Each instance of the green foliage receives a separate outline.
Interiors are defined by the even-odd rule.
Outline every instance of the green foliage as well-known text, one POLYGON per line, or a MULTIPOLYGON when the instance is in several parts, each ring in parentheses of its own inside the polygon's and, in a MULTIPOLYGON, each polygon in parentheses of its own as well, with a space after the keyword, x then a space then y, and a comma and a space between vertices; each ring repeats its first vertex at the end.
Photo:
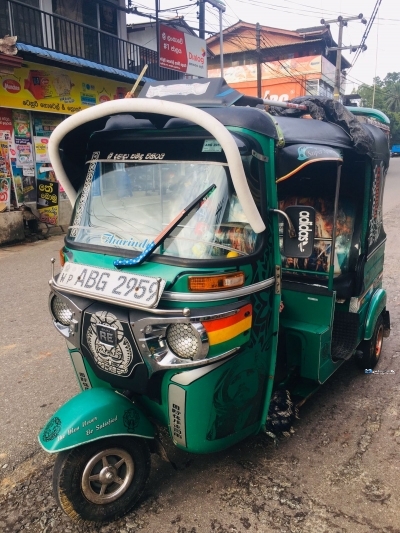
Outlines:
POLYGON ((400 144, 400 72, 392 72, 387 74, 383 80, 378 77, 374 79, 375 87, 364 84, 358 87, 357 92, 361 97, 361 106, 366 107, 373 107, 385 113, 389 118, 391 122, 391 144, 400 144))

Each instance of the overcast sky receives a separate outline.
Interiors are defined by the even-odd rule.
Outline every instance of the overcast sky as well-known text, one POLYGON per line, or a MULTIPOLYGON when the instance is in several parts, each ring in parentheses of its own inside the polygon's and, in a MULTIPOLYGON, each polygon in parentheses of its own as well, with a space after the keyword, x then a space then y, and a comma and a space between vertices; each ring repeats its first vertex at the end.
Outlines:
MULTIPOLYGON (((337 19, 338 14, 347 17, 362 13, 366 19, 370 20, 376 4, 379 4, 379 0, 336 0, 332 3, 325 0, 224 0, 227 8, 223 18, 224 28, 236 23, 238 19, 252 23, 258 22, 263 25, 292 30, 299 28, 320 25, 321 18, 328 20, 337 19)), ((363 82, 371 84, 375 75, 384 78, 388 72, 400 72, 400 0, 381 0, 379 11, 367 38, 366 44, 368 49, 360 55, 348 75, 348 79, 356 86, 363 82)), ((167 18, 178 15, 183 15, 187 23, 194 28, 198 28, 198 21, 197 17, 198 7, 195 0, 160 0, 161 16, 167 18), (174 11, 179 5, 188 7, 174 11)), ((344 45, 359 45, 366 27, 358 21, 351 21, 344 29, 343 37, 344 45)), ((206 11, 206 30, 217 32, 219 28, 219 19, 218 10, 207 4, 206 11)), ((137 7, 142 12, 154 14, 156 0, 133 0, 132 5, 137 7)), ((144 17, 128 16, 128 22, 146 22, 144 17)), ((337 23, 331 23, 331 32, 337 41, 338 27, 337 23)), ((351 63, 355 55, 345 50, 344 54, 351 63)), ((351 90, 353 86, 349 84, 347 91, 351 90)))

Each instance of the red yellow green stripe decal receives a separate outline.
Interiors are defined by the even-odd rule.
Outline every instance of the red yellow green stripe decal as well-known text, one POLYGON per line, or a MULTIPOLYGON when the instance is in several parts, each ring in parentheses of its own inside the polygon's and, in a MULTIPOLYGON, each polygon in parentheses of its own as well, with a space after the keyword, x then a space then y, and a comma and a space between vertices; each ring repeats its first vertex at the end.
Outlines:
POLYGON ((252 324, 252 305, 248 304, 240 309, 236 314, 228 317, 209 321, 204 321, 203 325, 208 335, 210 347, 211 346, 222 343, 230 340, 239 335, 245 331, 250 329, 252 324))

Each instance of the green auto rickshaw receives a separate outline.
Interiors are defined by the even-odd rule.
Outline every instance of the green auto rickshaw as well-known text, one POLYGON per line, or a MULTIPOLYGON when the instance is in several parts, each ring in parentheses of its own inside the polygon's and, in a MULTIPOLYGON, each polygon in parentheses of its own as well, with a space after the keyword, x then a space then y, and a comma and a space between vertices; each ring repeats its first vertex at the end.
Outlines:
POLYGON ((274 434, 290 428, 297 407, 351 357, 365 371, 374 368, 381 354, 383 338, 389 335, 390 323, 382 281, 385 244, 381 203, 389 160, 386 117, 368 110, 351 112, 338 102, 315 97, 287 103, 268 102, 240 94, 219 78, 145 83, 139 97, 103 103, 66 119, 51 136, 49 149, 52 165, 74 208, 61 256, 61 271, 50 280, 49 306, 55 328, 63 335, 82 391, 59 409, 40 433, 39 442, 46 451, 58 454, 54 470, 54 494, 61 507, 72 519, 96 522, 114 520, 130 510, 139 499, 150 471, 150 453, 162 453, 160 433, 166 429, 177 448, 197 454, 217 452, 262 431, 274 434))

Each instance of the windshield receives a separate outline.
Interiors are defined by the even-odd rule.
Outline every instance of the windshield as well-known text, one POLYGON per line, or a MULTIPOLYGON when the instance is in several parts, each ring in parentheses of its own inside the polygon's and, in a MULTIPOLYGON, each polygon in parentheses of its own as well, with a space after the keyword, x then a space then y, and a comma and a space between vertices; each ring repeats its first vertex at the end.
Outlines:
POLYGON ((127 250, 140 253, 161 234, 189 204, 210 187, 211 191, 204 199, 199 207, 190 211, 168 235, 164 242, 156 249, 154 253, 181 258, 204 259, 243 256, 254 252, 257 236, 248 224, 231 182, 226 164, 213 162, 122 162, 93 160, 88 162, 88 176, 77 202, 72 225, 69 229, 68 240, 73 242, 108 247, 113 255, 118 255, 118 250, 127 250))

